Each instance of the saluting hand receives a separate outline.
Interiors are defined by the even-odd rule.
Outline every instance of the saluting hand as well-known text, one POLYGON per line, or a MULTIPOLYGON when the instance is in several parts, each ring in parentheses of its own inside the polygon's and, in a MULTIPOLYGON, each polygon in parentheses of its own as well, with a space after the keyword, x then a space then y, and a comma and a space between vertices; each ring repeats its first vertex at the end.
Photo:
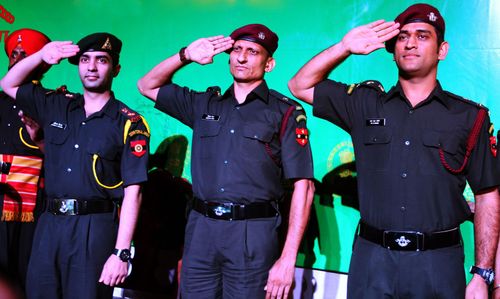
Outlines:
POLYGON ((74 45, 72 41, 57 41, 46 44, 42 49, 42 58, 46 63, 51 64, 58 64, 62 59, 70 57, 75 55, 78 53, 79 49, 78 45, 74 45))
POLYGON ((395 23, 394 21, 386 22, 383 20, 379 20, 368 24, 354 28, 345 35, 340 43, 351 53, 354 54, 368 54, 378 49, 385 47, 384 42, 399 34, 399 23, 395 23))
POLYGON ((216 36, 205 38, 201 38, 193 42, 186 48, 185 53, 187 59, 198 63, 202 65, 209 64, 213 62, 213 58, 214 56, 231 48, 234 42, 230 37, 225 37, 222 35, 218 35, 220 36, 216 36))

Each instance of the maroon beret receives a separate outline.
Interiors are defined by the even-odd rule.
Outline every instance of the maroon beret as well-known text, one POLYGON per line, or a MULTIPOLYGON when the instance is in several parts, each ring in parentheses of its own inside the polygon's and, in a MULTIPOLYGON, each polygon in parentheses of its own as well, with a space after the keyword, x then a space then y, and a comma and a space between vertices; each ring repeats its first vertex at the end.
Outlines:
MULTIPOLYGON (((395 22, 400 24, 400 28, 409 23, 426 23, 434 26, 437 32, 441 33, 444 38, 445 30, 445 23, 444 19, 440 13, 437 8, 427 4, 419 3, 420 4, 415 4, 407 8, 406 10, 396 17, 395 22)), ((391 53, 393 53, 395 44, 397 37, 395 37, 385 43, 386 50, 391 53)))
POLYGON ((278 46, 278 36, 267 27, 261 24, 250 24, 239 28, 233 31, 229 36, 235 41, 240 40, 244 40, 254 42, 259 44, 265 48, 269 53, 271 57, 276 50, 278 46))

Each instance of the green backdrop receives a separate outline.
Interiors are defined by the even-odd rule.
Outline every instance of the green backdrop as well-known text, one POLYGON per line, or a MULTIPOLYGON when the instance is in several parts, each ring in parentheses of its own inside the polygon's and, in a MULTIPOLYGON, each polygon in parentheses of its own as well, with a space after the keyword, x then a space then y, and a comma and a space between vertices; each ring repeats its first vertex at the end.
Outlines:
MULTIPOLYGON (((74 0, 70 1, 52 0, 1 0, 2 16, 14 16, 12 24, 0 18, 1 39, 3 44, 5 32, 27 27, 41 30, 54 40, 71 40, 75 42, 85 35, 95 32, 108 31, 122 39, 124 44, 121 57, 122 71, 113 84, 115 95, 147 118, 152 130, 151 147, 153 151, 164 138, 178 133, 191 137, 191 130, 177 121, 153 109, 153 104, 141 96, 136 89, 136 81, 156 64, 197 38, 222 34, 227 35, 235 28, 248 23, 264 23, 280 35, 279 48, 275 55, 277 66, 266 78, 272 88, 288 95, 287 82, 306 61, 321 50, 338 41, 350 28, 381 18, 391 20, 404 9, 418 1, 396 0, 219 0, 74 0)), ((492 120, 500 124, 499 104, 496 98, 500 91, 500 0, 451 0, 427 1, 440 10, 446 21, 446 38, 451 46, 449 55, 439 68, 439 79, 445 89, 486 105, 490 108, 492 120)), ((356 210, 341 205, 337 196, 334 201, 334 208, 315 202, 319 226, 320 239, 314 242, 316 259, 311 267, 347 273, 351 249, 352 238, 359 216, 356 210)), ((340 164, 354 160, 351 141, 348 135, 331 124, 313 117, 308 118, 314 157, 315 177, 320 180, 329 171, 340 164)), ((367 56, 350 57, 331 76, 348 84, 376 78, 388 89, 395 83, 397 74, 391 57, 384 49, 367 56)), ((216 57, 213 65, 203 66, 191 64, 177 74, 175 81, 197 90, 205 90, 206 86, 218 85, 225 89, 232 83, 228 68, 228 55, 222 54, 216 57)), ((66 83, 70 91, 81 92, 81 87, 75 67, 65 61, 48 72, 43 85, 54 88, 66 83)), ((472 225, 467 223, 462 226, 466 245, 466 269, 473 263, 472 225)), ((189 151, 184 176, 190 180, 189 151)), ((7 66, 7 58, 1 55, 0 65, 7 66)), ((301 253, 298 264, 303 264, 305 256, 301 253)), ((311 116, 310 106, 305 108, 311 116)))

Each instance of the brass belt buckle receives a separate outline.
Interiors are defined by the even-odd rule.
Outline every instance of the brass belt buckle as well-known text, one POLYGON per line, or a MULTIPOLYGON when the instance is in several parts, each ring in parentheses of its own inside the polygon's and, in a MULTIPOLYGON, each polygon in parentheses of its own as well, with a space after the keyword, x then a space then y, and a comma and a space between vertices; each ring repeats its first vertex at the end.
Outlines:
POLYGON ((78 215, 78 203, 76 199, 61 199, 63 200, 58 200, 58 212, 63 215, 78 215))

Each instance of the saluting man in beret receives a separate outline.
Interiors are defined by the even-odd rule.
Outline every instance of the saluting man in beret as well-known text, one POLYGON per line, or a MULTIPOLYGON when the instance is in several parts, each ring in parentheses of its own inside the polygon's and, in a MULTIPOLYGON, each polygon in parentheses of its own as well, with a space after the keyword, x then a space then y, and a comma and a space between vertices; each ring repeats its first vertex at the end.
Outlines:
POLYGON ((70 42, 52 42, 14 66, 1 81, 2 88, 10 96, 28 113, 40 121, 45 133, 45 173, 47 209, 41 216, 35 233, 27 280, 27 298, 112 298, 112 286, 124 281, 127 275, 131 254, 129 249, 135 226, 141 200, 141 184, 147 180, 147 169, 149 130, 143 118, 115 98, 111 88, 113 79, 120 71, 119 56, 123 42, 110 33, 96 33, 83 37, 76 46, 70 42), (48 91, 33 83, 23 84, 27 76, 41 64, 56 64, 68 56, 70 63, 77 65, 83 88, 83 95, 70 93, 63 89, 48 91), (118 225, 117 220, 118 205, 121 206, 118 225))
POLYGON ((273 55, 278 46, 278 36, 263 24, 250 24, 235 30, 229 37, 217 36, 198 39, 155 67, 138 82, 139 92, 156 102, 156 108, 179 120, 193 129, 192 172, 194 198, 186 229, 181 280, 181 294, 183 298, 286 298, 294 276, 294 269, 298 247, 308 219, 312 197, 312 163, 304 112, 299 104, 269 88, 264 79, 264 74, 272 71, 275 66, 273 55), (206 92, 196 92, 173 83, 172 78, 179 69, 192 62, 202 65, 212 63, 214 56, 225 51, 229 53, 229 68, 234 82, 223 94, 218 87, 209 88, 206 92), (291 204, 289 227, 283 251, 279 255, 277 232, 281 219, 277 205, 284 192, 281 182, 282 178, 291 180, 295 187, 291 204))
MULTIPOLYGON (((18 115, 20 108, 18 104, 4 92, 0 92, 0 208, 1 214, 0 223, 0 267, 4 268, 11 278, 24 287, 26 275, 35 227, 35 219, 42 205, 41 200, 40 177, 43 155, 36 142, 32 140, 30 133, 33 127, 25 127, 18 115)), ((51 40, 46 35, 36 30, 25 28, 12 32, 5 40, 5 52, 9 59, 8 69, 13 67, 16 63, 39 50, 51 40)), ((42 65, 28 77, 26 81, 39 80, 48 69, 47 65, 42 65)))
POLYGON ((295 96, 313 105, 314 114, 330 121, 351 134, 356 154, 360 213, 359 234, 355 241, 349 272, 348 298, 465 298, 487 298, 487 285, 491 283, 493 262, 498 237, 500 206, 498 191, 500 179, 489 142, 489 118, 486 109, 480 105, 443 90, 437 79, 437 64, 445 59, 450 45, 444 40, 445 20, 435 7, 425 4, 416 4, 409 7, 392 22, 378 21, 352 29, 341 41, 320 53, 308 62, 289 82, 289 88, 295 96), (386 93, 376 80, 349 85, 327 79, 329 73, 352 54, 368 54, 385 46, 388 52, 392 53, 399 72, 397 84, 386 93), (475 193, 475 265, 471 270, 474 275, 466 290, 463 266, 463 248, 459 227, 471 214, 463 194, 467 182, 475 193))

